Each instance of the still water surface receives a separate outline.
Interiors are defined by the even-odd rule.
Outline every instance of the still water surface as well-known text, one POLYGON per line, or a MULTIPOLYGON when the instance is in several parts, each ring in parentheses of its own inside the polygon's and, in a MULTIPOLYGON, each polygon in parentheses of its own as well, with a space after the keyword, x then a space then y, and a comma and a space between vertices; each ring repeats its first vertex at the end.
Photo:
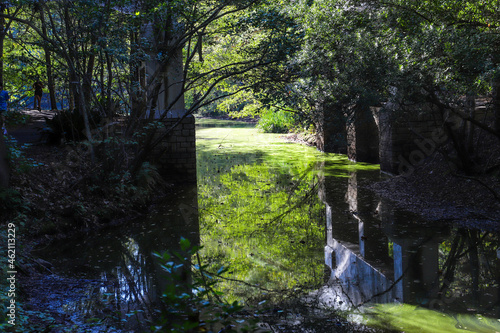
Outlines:
POLYGON ((56 263, 67 275, 96 281, 88 293, 98 295, 85 303, 73 304, 72 308, 92 313, 118 310, 124 318, 136 309, 142 309, 135 317, 141 320, 154 317, 153 304, 167 283, 160 273, 161 269, 151 253, 177 249, 180 236, 202 245, 201 259, 215 270, 222 265, 230 268, 219 286, 227 299, 243 301, 248 304, 281 302, 284 295, 291 295, 308 310, 317 309, 315 323, 303 313, 289 313, 280 305, 274 305, 275 312, 284 314, 271 320, 275 331, 293 331, 330 332, 329 315, 331 308, 346 311, 350 321, 362 322, 381 329, 411 332, 500 332, 500 303, 500 259, 498 235, 487 231, 463 229, 427 222, 417 216, 394 208, 391 203, 374 195, 366 186, 381 178, 378 165, 348 162, 345 156, 320 153, 313 148, 284 142, 276 135, 259 133, 251 124, 200 119, 197 134, 198 184, 180 189, 152 212, 148 218, 119 228, 105 231, 95 237, 58 247, 56 263))

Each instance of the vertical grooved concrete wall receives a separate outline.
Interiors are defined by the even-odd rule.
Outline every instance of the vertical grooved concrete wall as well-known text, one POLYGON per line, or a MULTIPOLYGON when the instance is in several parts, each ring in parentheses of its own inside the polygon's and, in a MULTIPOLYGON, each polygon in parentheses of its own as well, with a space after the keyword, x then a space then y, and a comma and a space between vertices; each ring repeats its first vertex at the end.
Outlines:
MULTIPOLYGON (((350 116, 343 122, 333 118, 327 118, 326 114, 336 112, 326 112, 320 120, 318 127, 318 149, 326 152, 343 153, 342 149, 328 143, 338 136, 346 136, 347 155, 351 160, 359 162, 380 163, 381 171, 396 174, 407 174, 422 163, 437 150, 437 148, 448 140, 445 130, 445 123, 455 129, 461 126, 462 120, 456 115, 443 113, 431 105, 423 103, 418 105, 402 106, 396 103, 389 102, 383 107, 375 107, 363 109, 353 109, 350 116)), ((487 115, 483 107, 476 108, 475 118, 483 122, 487 115)))

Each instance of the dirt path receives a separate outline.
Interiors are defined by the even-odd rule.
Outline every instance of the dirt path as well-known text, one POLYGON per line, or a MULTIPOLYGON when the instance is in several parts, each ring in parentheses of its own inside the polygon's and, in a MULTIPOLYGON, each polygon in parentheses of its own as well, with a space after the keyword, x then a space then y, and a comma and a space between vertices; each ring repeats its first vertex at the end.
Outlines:
POLYGON ((7 127, 8 134, 14 137, 17 141, 19 145, 28 144, 34 144, 41 143, 41 131, 45 126, 46 118, 52 119, 56 115, 57 111, 41 110, 43 111, 33 110, 23 110, 19 112, 29 117, 26 124, 18 125, 14 127, 10 126, 7 127))

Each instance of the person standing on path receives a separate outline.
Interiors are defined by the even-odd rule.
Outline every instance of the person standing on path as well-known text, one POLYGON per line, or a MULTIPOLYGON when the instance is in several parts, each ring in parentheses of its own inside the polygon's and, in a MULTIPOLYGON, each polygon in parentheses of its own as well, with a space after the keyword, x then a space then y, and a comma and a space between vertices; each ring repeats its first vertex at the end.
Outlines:
POLYGON ((43 85, 40 81, 36 81, 33 86, 34 90, 35 90, 34 103, 34 109, 41 111, 41 101, 43 93, 43 85))
POLYGON ((4 85, 0 84, 0 130, 1 130, 0 134, 4 134, 4 129, 5 115, 7 111, 7 103, 9 99, 9 94, 7 91, 3 90, 3 86, 4 85))

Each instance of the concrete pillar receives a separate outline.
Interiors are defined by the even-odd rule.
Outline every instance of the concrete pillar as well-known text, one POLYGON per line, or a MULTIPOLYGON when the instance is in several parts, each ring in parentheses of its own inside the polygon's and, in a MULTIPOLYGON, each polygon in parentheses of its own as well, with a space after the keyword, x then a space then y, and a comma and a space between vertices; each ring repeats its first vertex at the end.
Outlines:
POLYGON ((335 107, 325 102, 324 102, 316 106, 319 116, 316 121, 317 143, 317 148, 321 151, 325 152, 345 154, 347 152, 346 148, 347 144, 346 123, 345 115, 340 110, 336 110, 335 107))
POLYGON ((384 108, 380 110, 379 115, 379 155, 380 167, 381 171, 393 174, 397 174, 397 168, 395 159, 394 155, 393 142, 393 124, 391 121, 391 113, 393 109, 393 104, 388 103, 384 108))
MULTIPOLYGON (((160 143, 155 146, 149 157, 149 161, 155 164, 162 175, 174 182, 196 182, 196 154, 195 121, 193 115, 186 115, 183 87, 184 80, 182 47, 170 52, 168 62, 164 68, 160 68, 161 64, 158 58, 158 52, 155 48, 151 48, 145 71, 146 81, 150 81, 156 75, 151 88, 157 96, 156 105, 154 100, 147 101, 148 109, 146 113, 146 119, 160 120, 163 125, 153 130, 155 138, 162 138, 160 143)), ((155 34, 151 25, 144 28, 144 35, 148 38, 158 38, 162 40, 151 41, 152 45, 166 43, 175 43, 175 33, 168 38, 172 40, 163 40, 167 37, 167 33, 155 34)), ((173 30, 181 27, 173 23, 173 30)))
POLYGON ((163 126, 155 130, 155 137, 163 137, 160 143, 153 150, 148 159, 152 163, 157 167, 160 173, 169 181, 176 183, 192 183, 197 181, 196 175, 197 171, 196 166, 196 147, 195 124, 195 119, 191 114, 182 119, 174 112, 168 112, 166 118, 162 120, 163 126), (170 132, 165 135, 166 130, 170 132), (175 124, 176 126, 172 129, 175 124))
MULTIPOLYGON (((158 92, 158 97, 156 106, 151 105, 152 101, 148 101, 148 112, 146 116, 149 117, 149 112, 154 112, 154 118, 157 119, 162 117, 166 111, 177 115, 182 116, 185 111, 185 105, 183 91, 183 81, 184 79, 183 68, 182 49, 179 49, 172 55, 169 62, 164 71, 159 74, 157 80, 161 82, 161 86, 158 92)), ((159 67, 159 62, 155 58, 157 55, 153 52, 149 55, 151 60, 146 61, 146 70, 145 72, 147 77, 152 77, 159 67)))
POLYGON ((447 140, 442 129, 443 120, 440 112, 428 104, 414 105, 403 109, 397 102, 388 102, 379 113, 380 143, 380 165, 381 171, 393 174, 409 175, 437 150, 438 145, 442 144, 447 140))
POLYGON ((350 160, 360 162, 379 163, 379 132, 376 117, 373 110, 368 107, 357 106, 352 109, 347 122, 347 154, 350 160))

